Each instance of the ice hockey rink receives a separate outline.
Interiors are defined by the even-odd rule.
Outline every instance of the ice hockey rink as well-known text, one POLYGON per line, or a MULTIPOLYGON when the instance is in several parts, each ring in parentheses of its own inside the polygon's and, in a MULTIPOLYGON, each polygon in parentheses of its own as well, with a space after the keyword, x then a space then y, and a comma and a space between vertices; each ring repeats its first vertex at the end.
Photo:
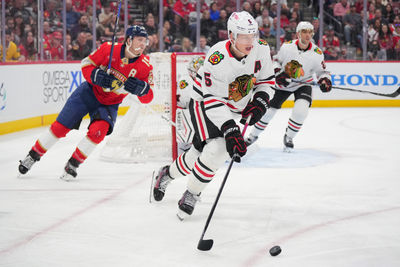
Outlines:
POLYGON ((282 153, 282 139, 291 109, 282 109, 274 118, 267 129, 240 164, 234 164, 218 205, 205 236, 214 240, 214 247, 208 253, 197 250, 197 244, 228 164, 220 170, 204 192, 191 218, 181 222, 176 217, 177 203, 186 187, 185 178, 173 182, 168 188, 164 201, 160 203, 149 203, 150 178, 154 169, 158 169, 163 163, 151 162, 144 164, 118 164, 99 160, 100 147, 78 170, 78 179, 72 183, 59 180, 64 165, 86 130, 74 131, 56 145, 23 177, 17 177, 18 160, 24 157, 36 139, 47 128, 41 128, 0 136, 0 266, 24 267, 71 266, 239 266, 316 266, 357 267, 380 266, 391 267, 400 265, 400 108, 313 108, 301 131, 295 139, 295 152, 282 153), (281 245, 282 253, 274 258, 267 251, 275 245, 281 245))

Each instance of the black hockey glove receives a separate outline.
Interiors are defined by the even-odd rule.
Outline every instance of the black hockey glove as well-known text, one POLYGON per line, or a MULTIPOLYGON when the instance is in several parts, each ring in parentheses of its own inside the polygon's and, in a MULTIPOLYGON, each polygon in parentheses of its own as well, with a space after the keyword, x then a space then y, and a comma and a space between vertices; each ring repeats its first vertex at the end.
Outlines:
POLYGON ((287 79, 291 80, 290 79, 290 78, 288 74, 284 71, 275 76, 275 80, 278 85, 282 87, 285 87, 289 85, 289 81, 287 79))
POLYGON ((269 95, 265 92, 258 92, 253 96, 253 100, 247 104, 245 108, 242 112, 242 117, 240 121, 240 123, 245 124, 246 120, 250 115, 252 116, 250 120, 249 125, 253 125, 260 120, 265 113, 266 111, 269 107, 269 95))
POLYGON ((149 91, 150 87, 148 83, 141 80, 133 77, 129 77, 126 81, 124 85, 125 85, 125 90, 135 95, 141 96, 146 95, 149 91))
POLYGON ((241 157, 245 155, 247 151, 247 147, 238 125, 237 126, 234 120, 229 120, 223 124, 221 128, 222 133, 223 132, 225 139, 227 152, 229 153, 230 157, 234 159, 234 161, 239 162, 241 161, 241 157))
POLYGON ((97 68, 96 68, 92 71, 91 76, 92 83, 97 85, 110 90, 114 90, 119 88, 122 86, 122 82, 117 79, 112 75, 107 74, 104 70, 97 68))
POLYGON ((319 86, 320 86, 320 90, 325 93, 328 92, 330 92, 332 88, 332 85, 331 80, 327 79, 329 78, 323 77, 325 78, 321 78, 318 82, 319 86))

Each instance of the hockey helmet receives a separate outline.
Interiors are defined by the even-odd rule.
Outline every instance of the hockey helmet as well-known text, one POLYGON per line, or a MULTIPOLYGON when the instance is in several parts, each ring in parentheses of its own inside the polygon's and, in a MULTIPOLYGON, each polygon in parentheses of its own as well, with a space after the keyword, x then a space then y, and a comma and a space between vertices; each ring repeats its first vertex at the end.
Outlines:
POLYGON ((136 36, 140 36, 148 38, 148 34, 146 30, 143 26, 135 25, 131 26, 130 25, 126 31, 126 38, 130 38, 132 39, 136 36))
POLYGON ((314 27, 310 22, 304 21, 300 21, 302 22, 299 22, 296 28, 296 32, 298 33, 302 31, 303 30, 312 30, 310 31, 314 32, 314 27))
POLYGON ((204 58, 201 56, 194 56, 190 62, 189 63, 187 67, 189 74, 193 79, 196 77, 196 74, 199 69, 204 63, 204 58))
POLYGON ((240 11, 242 12, 233 12, 229 18, 227 23, 228 33, 232 32, 235 39, 237 38, 237 34, 257 34, 258 32, 258 24, 255 20, 249 13, 245 11, 240 11))

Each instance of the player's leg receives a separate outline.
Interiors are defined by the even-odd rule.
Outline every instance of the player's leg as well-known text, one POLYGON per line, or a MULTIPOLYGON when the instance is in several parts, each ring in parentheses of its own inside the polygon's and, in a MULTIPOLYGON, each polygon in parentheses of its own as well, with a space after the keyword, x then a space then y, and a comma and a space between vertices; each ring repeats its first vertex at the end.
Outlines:
POLYGON ((291 92, 280 90, 275 90, 274 96, 273 97, 270 102, 270 107, 266 112, 259 122, 255 123, 253 128, 249 135, 245 140, 245 141, 248 146, 252 144, 257 140, 259 135, 264 131, 276 113, 291 94, 291 92))
POLYGON ((284 141, 285 151, 289 151, 294 148, 293 138, 294 138, 300 130, 308 114, 312 101, 312 88, 309 86, 303 86, 296 90, 294 94, 295 98, 294 107, 293 106, 291 117, 289 118, 288 125, 284 137, 284 141))
MULTIPOLYGON (((229 159, 229 156, 226 150, 226 145, 225 140, 222 136, 217 138, 209 139, 207 143, 204 147, 200 155, 195 162, 192 172, 188 177, 187 188, 182 197, 178 202, 179 210, 185 213, 183 215, 192 215, 195 205, 198 200, 201 193, 213 178, 215 174, 220 167, 225 161, 229 159)), ((177 214, 181 219, 185 218, 177 214)))
POLYGON ((88 85, 84 83, 76 89, 68 99, 66 103, 57 118, 55 122, 50 126, 49 130, 45 132, 38 138, 33 146, 24 160, 20 161, 19 170, 20 173, 23 174, 27 173, 35 162, 39 161, 42 156, 61 138, 66 136, 69 131, 74 128, 78 128, 83 116, 89 112, 86 105, 81 98, 82 92, 88 88, 84 87, 88 85))
POLYGON ((99 106, 94 112, 90 112, 91 122, 88 128, 87 134, 78 144, 75 150, 65 166, 63 174, 60 179, 69 180, 77 176, 77 169, 87 158, 104 139, 106 135, 111 134, 116 120, 118 108, 118 104, 114 105, 108 105, 110 106, 103 105, 99 106))

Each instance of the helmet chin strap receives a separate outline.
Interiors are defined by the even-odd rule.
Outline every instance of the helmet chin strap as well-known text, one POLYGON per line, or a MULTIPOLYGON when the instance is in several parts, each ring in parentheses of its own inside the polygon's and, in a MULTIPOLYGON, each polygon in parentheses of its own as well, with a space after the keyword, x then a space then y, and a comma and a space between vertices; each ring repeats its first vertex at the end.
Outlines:
MULTIPOLYGON (((132 45, 132 38, 131 40, 131 44, 128 44, 128 42, 126 42, 126 50, 129 55, 134 58, 134 57, 138 57, 140 55, 136 55, 131 52, 130 49, 132 45)), ((139 48, 134 49, 137 51, 141 49, 139 48)))

